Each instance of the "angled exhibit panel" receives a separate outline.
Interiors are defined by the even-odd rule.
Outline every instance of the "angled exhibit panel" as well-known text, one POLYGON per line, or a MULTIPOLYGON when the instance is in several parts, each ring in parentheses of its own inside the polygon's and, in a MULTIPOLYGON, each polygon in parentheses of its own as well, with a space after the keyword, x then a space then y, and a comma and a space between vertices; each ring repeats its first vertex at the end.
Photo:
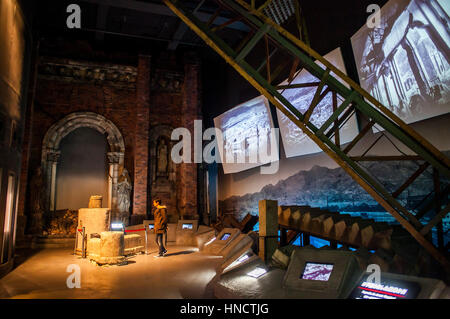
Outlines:
POLYGON ((195 236, 195 234, 198 228, 198 220, 179 220, 177 225, 176 236, 176 244, 179 245, 191 245, 195 246, 197 242, 195 236))
POLYGON ((210 242, 205 244, 203 251, 205 254, 221 255, 222 250, 223 250, 234 240, 241 234, 240 230, 235 228, 225 228, 210 242))
POLYGON ((220 299, 275 299, 294 298, 281 285, 285 271, 280 269, 269 269, 259 257, 251 261, 233 269, 221 275, 219 280, 214 284, 214 295, 220 299))
POLYGON ((231 257, 226 261, 222 264, 221 269, 224 273, 226 273, 230 271, 254 261, 255 260, 260 258, 250 249, 247 249, 243 254, 241 249, 237 254, 236 254, 231 257))
POLYGON ((346 297, 356 281, 360 276, 361 272, 357 261, 352 252, 329 250, 324 250, 305 248, 294 250, 291 256, 289 266, 283 281, 284 288, 292 289, 297 291, 306 298, 306 294, 313 298, 329 298, 333 299, 346 297))

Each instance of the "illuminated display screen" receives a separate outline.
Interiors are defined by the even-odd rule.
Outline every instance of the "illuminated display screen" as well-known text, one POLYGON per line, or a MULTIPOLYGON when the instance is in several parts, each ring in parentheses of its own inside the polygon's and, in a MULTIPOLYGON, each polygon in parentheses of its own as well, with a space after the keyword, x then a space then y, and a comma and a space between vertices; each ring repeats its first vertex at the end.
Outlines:
POLYGON ((225 174, 234 173, 256 167, 279 160, 278 140, 271 138, 271 130, 274 126, 272 120, 268 101, 263 95, 241 104, 214 119, 215 127, 223 133, 222 140, 218 138, 218 145, 220 158, 223 168, 225 174), (274 154, 270 153, 273 149, 274 154))
MULTIPOLYGON (((450 9, 449 0, 391 0, 381 8, 380 23, 377 28, 369 28, 366 24, 353 36, 351 40, 361 85, 368 92, 399 117, 407 123, 411 123, 450 112, 450 57, 449 53, 450 41, 450 34, 448 30, 450 9)), ((375 132, 381 128, 374 128, 375 132)))
POLYGON ((244 262, 250 258, 250 255, 248 254, 244 254, 228 266, 225 270, 232 268, 244 262))
POLYGON ((252 277, 257 278, 261 277, 263 274, 267 273, 267 270, 262 268, 256 267, 255 269, 248 273, 247 274, 247 275, 252 277))
MULTIPOLYGON (((286 155, 287 158, 309 154, 317 153, 322 151, 302 130, 283 113, 277 109, 277 113, 281 135, 286 155)), ((310 86, 308 87, 280 90, 280 94, 290 102, 300 113, 305 114, 312 102, 318 86, 310 86)), ((315 126, 320 127, 333 114, 333 95, 329 91, 316 107, 311 116, 310 120, 315 126)), ((339 131, 341 143, 346 143, 351 141, 358 133, 358 129, 356 116, 352 115, 342 126, 339 131)), ((345 67, 340 48, 338 48, 323 57, 344 73, 346 73, 345 67)), ((294 78, 291 84, 303 84, 320 82, 320 80, 305 70, 301 70, 294 78)), ((337 94, 337 107, 342 104, 343 98, 337 94)), ((286 80, 279 85, 289 85, 288 80, 286 80)), ((316 61, 317 64, 324 68, 321 62, 316 61)))
POLYGON ((148 227, 149 225, 149 229, 154 229, 154 224, 149 224, 148 227))
POLYGON ((123 229, 123 224, 119 223, 112 223, 111 225, 111 229, 116 230, 116 229, 121 230, 123 229))
POLYGON ((324 281, 328 281, 332 272, 333 268, 333 264, 316 263, 312 262, 307 262, 305 266, 305 268, 300 278, 303 279, 307 280, 324 281))
POLYGON ((367 276, 366 274, 359 284, 355 287, 350 296, 351 299, 412 299, 416 298, 420 291, 420 287, 418 283, 400 280, 381 280, 380 284, 376 284, 371 282, 366 282, 367 276))
POLYGON ((189 223, 185 224, 182 224, 182 229, 193 229, 193 224, 189 223))
POLYGON ((226 233, 222 236, 221 240, 227 240, 230 236, 232 234, 228 233, 226 233))
POLYGON ((249 255, 246 254, 242 256, 238 259, 237 260, 238 263, 241 263, 249 258, 249 255))

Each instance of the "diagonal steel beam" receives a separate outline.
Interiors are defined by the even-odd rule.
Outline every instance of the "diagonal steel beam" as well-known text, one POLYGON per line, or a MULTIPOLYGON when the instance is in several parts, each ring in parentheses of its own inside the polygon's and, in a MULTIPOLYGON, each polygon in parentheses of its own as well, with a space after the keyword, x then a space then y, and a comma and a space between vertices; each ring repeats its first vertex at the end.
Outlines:
POLYGON ((403 184, 392 194, 395 197, 397 197, 407 188, 428 168, 429 164, 430 163, 425 163, 421 165, 420 166, 416 172, 403 184))
POLYGON ((450 211, 450 204, 448 204, 445 208, 438 213, 428 224, 421 229, 420 233, 425 236, 435 225, 442 221, 442 220, 450 211))

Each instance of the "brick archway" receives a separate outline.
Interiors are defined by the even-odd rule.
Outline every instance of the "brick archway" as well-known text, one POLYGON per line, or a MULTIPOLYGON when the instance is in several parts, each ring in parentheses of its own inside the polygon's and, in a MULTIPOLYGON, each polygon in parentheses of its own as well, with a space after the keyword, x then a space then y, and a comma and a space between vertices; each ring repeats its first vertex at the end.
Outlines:
POLYGON ((55 198, 56 180, 56 173, 58 161, 60 153, 59 148, 61 140, 76 129, 81 128, 91 128, 105 135, 110 150, 107 154, 109 163, 109 174, 108 207, 115 213, 117 209, 117 183, 120 170, 124 164, 125 145, 122 134, 115 124, 101 115, 91 112, 76 112, 68 115, 50 127, 43 140, 42 147, 41 165, 45 180, 46 189, 45 194, 45 207, 47 212, 55 210, 56 204, 55 198))

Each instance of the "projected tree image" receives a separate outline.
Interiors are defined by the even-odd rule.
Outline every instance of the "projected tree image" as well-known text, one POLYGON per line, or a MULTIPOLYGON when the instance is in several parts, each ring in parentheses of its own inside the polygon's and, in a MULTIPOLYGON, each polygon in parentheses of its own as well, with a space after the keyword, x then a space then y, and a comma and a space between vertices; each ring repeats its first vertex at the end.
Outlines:
POLYGON ((381 22, 379 26, 371 29, 364 26, 351 39, 360 78, 361 86, 407 123, 414 122, 446 113, 450 110, 449 106, 450 98, 450 37, 448 4, 441 0, 390 0, 381 10, 381 22))

